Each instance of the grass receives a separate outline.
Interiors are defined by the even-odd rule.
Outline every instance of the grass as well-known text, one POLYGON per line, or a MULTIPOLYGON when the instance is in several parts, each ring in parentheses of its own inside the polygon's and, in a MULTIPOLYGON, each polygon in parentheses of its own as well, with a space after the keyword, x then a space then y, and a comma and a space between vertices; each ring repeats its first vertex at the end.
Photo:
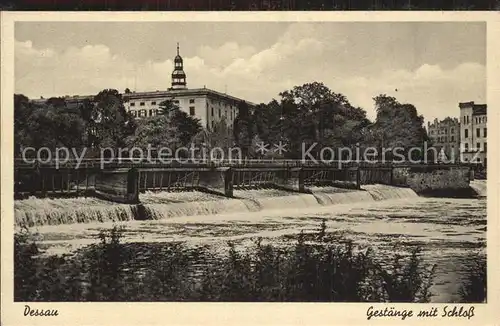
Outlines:
MULTIPOLYGON (((121 242, 122 231, 117 228, 101 232, 99 243, 85 248, 70 256, 58 257, 41 257, 39 248, 26 231, 15 235, 15 301, 244 301, 284 302, 288 301, 323 302, 428 302, 431 296, 430 289, 434 272, 433 267, 423 265, 419 248, 413 250, 409 257, 397 256, 389 262, 377 262, 373 250, 359 251, 351 242, 327 236, 324 221, 317 233, 301 234, 295 239, 289 240, 283 245, 267 244, 258 239, 251 247, 243 250, 230 242, 224 253, 216 252, 210 247, 191 248, 182 243, 146 244, 125 244, 121 242)), ((473 298, 474 285, 463 286, 468 298, 473 298)), ((472 283, 481 282, 481 278, 473 278, 472 283)))

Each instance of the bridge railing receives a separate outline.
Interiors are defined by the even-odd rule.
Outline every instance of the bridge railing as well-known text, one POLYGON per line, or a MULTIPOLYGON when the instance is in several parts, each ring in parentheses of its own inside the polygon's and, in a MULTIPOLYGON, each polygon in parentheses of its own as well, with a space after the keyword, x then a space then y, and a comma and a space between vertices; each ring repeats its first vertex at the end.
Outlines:
POLYGON ((217 160, 187 159, 183 160, 177 159, 142 159, 118 158, 113 160, 94 158, 93 159, 73 160, 52 160, 49 162, 28 162, 21 159, 15 159, 14 164, 16 168, 68 168, 73 169, 77 168, 81 169, 96 168, 143 167, 155 167, 159 166, 172 167, 234 167, 257 166, 273 166, 296 167, 319 166, 332 166, 341 168, 360 167, 367 168, 399 166, 409 167, 426 165, 433 166, 454 166, 459 165, 476 166, 469 163, 443 163, 425 162, 417 163, 395 162, 361 161, 349 160, 351 161, 326 161, 304 160, 276 159, 251 159, 217 160))

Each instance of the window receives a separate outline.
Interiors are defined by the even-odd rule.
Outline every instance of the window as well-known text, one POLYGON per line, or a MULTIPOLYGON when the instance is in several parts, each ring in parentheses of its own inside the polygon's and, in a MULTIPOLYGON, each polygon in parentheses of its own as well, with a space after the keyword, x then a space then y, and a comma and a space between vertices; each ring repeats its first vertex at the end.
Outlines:
POLYGON ((468 138, 468 129, 465 129, 464 132, 464 137, 467 138, 468 138))
POLYGON ((481 149, 480 143, 476 143, 476 150, 478 151, 482 150, 481 149))
POLYGON ((464 146, 465 152, 467 152, 469 148, 468 143, 465 143, 464 146))
POLYGON ((191 104, 195 103, 195 100, 194 99, 190 99, 189 102, 191 104))
POLYGON ((149 115, 150 117, 154 115, 155 111, 154 113, 155 110, 154 109, 150 109, 149 111, 149 115))
POLYGON ((469 124, 470 120, 469 121, 469 116, 467 116, 467 124, 469 124))
POLYGON ((179 100, 175 100, 174 103, 175 104, 179 104, 179 100))
POLYGON ((133 117, 137 117, 137 111, 133 110, 135 111, 131 111, 133 117))
POLYGON ((211 107, 211 116, 214 116, 214 109, 215 108, 211 107))
POLYGON ((486 138, 487 136, 487 128, 484 128, 483 131, 483 137, 486 138))
POLYGON ((156 105, 156 102, 154 101, 150 103, 152 104, 150 105, 156 105))
POLYGON ((135 106, 135 102, 131 102, 130 105, 131 106, 135 106))
POLYGON ((431 129, 430 134, 433 135, 434 133, 433 129, 432 131, 431 129))
POLYGON ((487 142, 483 143, 483 151, 486 152, 487 150, 487 143, 485 143, 487 142))
POLYGON ((189 107, 191 117, 192 116, 196 115, 195 114, 195 108, 196 107, 193 106, 189 107))
POLYGON ((221 116, 221 110, 219 107, 218 113, 219 119, 221 116))
POLYGON ((451 148, 454 149, 454 145, 451 145, 451 148))
POLYGON ((145 102, 140 102, 140 106, 144 106, 145 104, 145 102))
POLYGON ((452 129, 451 127, 450 133, 454 133, 455 132, 453 127, 452 129))
POLYGON ((476 130, 476 137, 480 137, 480 130, 478 127, 476 130))
POLYGON ((451 142, 454 142, 455 140, 454 136, 452 134, 451 138, 451 142))
POLYGON ((144 109, 143 109, 139 111, 139 117, 146 117, 147 115, 147 111, 144 109))

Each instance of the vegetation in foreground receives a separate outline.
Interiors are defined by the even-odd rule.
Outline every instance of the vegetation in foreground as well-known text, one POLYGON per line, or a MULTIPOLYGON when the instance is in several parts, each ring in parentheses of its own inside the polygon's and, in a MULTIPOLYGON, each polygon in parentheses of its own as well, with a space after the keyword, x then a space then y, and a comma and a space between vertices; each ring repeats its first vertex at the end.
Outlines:
MULTIPOLYGON (((324 222, 318 234, 301 234, 297 239, 283 245, 264 244, 258 239, 252 248, 241 251, 232 243, 224 253, 219 253, 208 247, 188 248, 184 243, 167 243, 158 245, 121 243, 121 230, 116 228, 100 233, 100 242, 67 257, 41 257, 39 247, 26 231, 15 235, 15 301, 251 301, 366 302, 429 302, 431 294, 428 290, 432 284, 434 269, 424 265, 417 248, 407 257, 397 256, 390 262, 383 265, 377 263, 371 250, 357 252, 351 242, 330 238, 325 233, 324 222)), ((480 300, 487 292, 476 292, 477 284, 485 281, 484 277, 474 277, 463 288, 463 301, 480 300)))

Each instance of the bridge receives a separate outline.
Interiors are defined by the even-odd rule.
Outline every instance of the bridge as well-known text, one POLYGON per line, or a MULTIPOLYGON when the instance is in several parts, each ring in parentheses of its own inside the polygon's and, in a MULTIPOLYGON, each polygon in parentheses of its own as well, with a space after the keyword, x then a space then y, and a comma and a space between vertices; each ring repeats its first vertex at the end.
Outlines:
POLYGON ((199 190, 233 198, 233 189, 274 188, 297 192, 308 192, 308 187, 319 186, 332 186, 342 188, 361 189, 362 185, 376 183, 396 186, 409 187, 418 192, 451 188, 466 188, 473 177, 471 165, 449 164, 414 164, 345 161, 320 162, 314 161, 288 160, 220 160, 214 161, 188 160, 181 162, 174 160, 138 160, 128 159, 116 160, 86 159, 79 162, 75 160, 52 161, 45 163, 29 163, 16 159, 14 170, 15 180, 14 194, 16 199, 29 197, 94 196, 115 202, 138 203, 140 194, 149 191, 170 191, 199 190))

